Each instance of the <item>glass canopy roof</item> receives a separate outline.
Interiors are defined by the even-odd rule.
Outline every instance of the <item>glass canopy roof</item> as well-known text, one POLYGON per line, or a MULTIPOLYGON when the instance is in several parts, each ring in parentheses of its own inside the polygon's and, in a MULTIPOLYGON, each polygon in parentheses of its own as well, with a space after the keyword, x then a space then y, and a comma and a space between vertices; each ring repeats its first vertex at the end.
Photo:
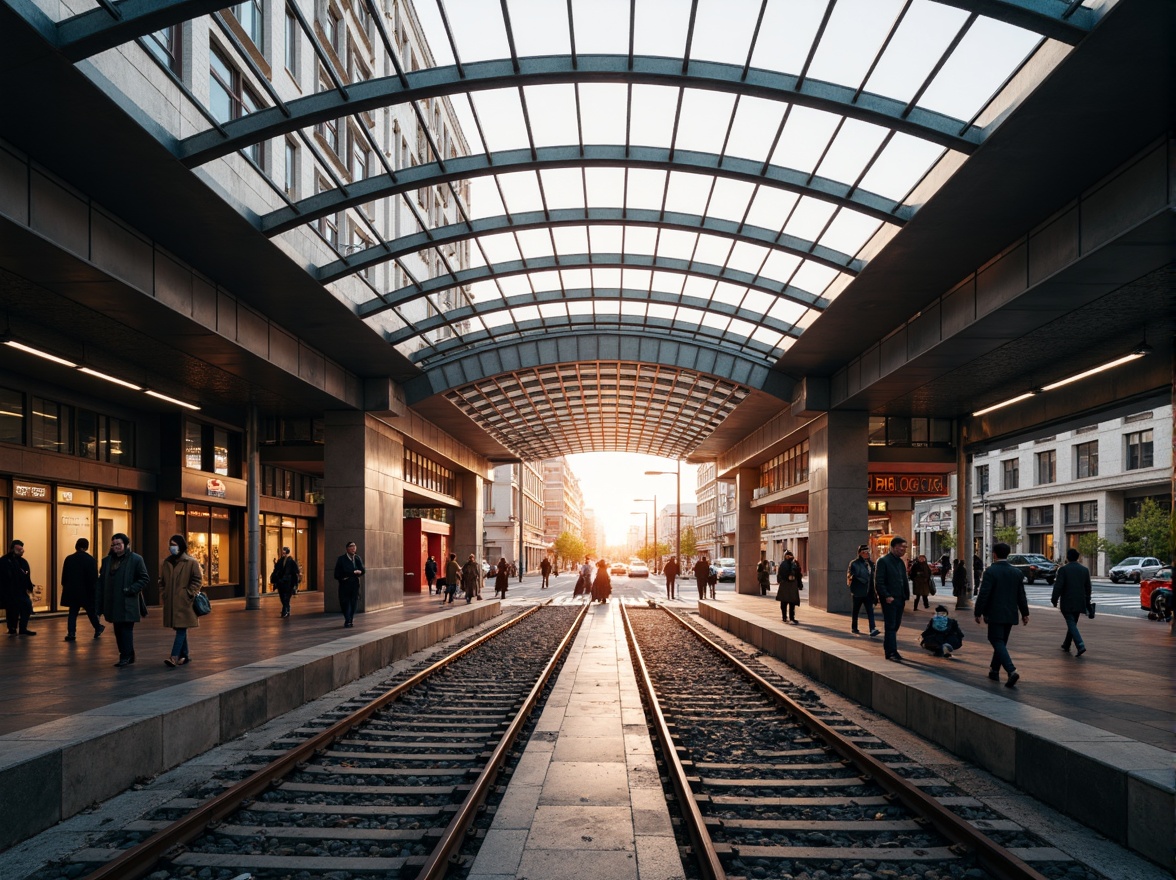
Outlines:
MULTIPOLYGON (((786 352, 946 180, 1039 78, 1017 75, 1047 45, 1054 63, 1091 28, 1105 3, 1028 0, 417 0, 414 13, 429 47, 409 50, 374 0, 354 0, 390 58, 393 70, 361 80, 333 68, 317 94, 282 101, 273 90, 246 113, 182 140, 177 154, 191 167, 295 133, 310 148, 315 125, 385 106, 411 106, 430 144, 410 163, 392 164, 393 145, 374 142, 381 165, 330 178, 318 191, 258 220, 271 237, 319 231, 321 218, 382 199, 401 200, 419 221, 418 229, 394 239, 369 224, 359 245, 328 239, 338 259, 311 269, 326 286, 351 278, 347 294, 361 318, 427 374, 471 359, 488 348, 579 332, 673 339, 713 347, 758 367, 786 366, 786 352), (462 123, 465 144, 448 152, 428 124, 428 101, 442 99, 462 123), (458 221, 437 224, 412 202, 425 186, 456 204, 458 221), (374 277, 371 267, 391 263, 397 271, 374 277), (465 269, 454 259, 468 247, 465 269)), ((648 380, 651 388, 712 386, 696 415, 715 424, 748 389, 695 374, 671 375, 685 364, 639 365, 618 360, 610 365, 513 372, 461 385, 441 382, 458 406, 512 449, 557 453, 517 434, 527 417, 514 399, 522 392, 536 408, 563 398, 562 417, 577 412, 568 373, 588 369, 628 392, 648 380)), ((101 39, 100 11, 58 24, 78 57, 131 37, 101 39)), ((223 3, 156 2, 152 27, 201 14, 223 3)), ((600 432, 558 450, 638 447, 600 432)), ((329 60, 319 29, 295 15, 319 60, 329 60)), ((122 0, 123 28, 144 0, 122 0)), ((258 70, 236 43, 243 68, 258 70)))

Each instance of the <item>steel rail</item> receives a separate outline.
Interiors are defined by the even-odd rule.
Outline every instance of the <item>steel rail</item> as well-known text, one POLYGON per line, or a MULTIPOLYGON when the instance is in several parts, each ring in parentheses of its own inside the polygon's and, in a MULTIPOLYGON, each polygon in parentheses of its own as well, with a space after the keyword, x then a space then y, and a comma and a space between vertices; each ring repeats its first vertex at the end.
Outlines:
POLYGON ((878 759, 862 749, 821 719, 793 700, 684 618, 664 606, 659 606, 668 614, 703 643, 746 675, 811 732, 845 760, 864 770, 864 778, 874 781, 910 809, 925 819, 950 841, 973 852, 983 867, 999 880, 1049 880, 1045 876, 984 834, 878 759))
POLYGON ((632 655, 638 685, 646 697, 653 723, 653 728, 666 762, 667 772, 679 802, 688 833, 692 843, 698 867, 705 880, 726 880, 726 874, 693 793, 685 770, 679 757, 662 710, 654 692, 652 681, 642 653, 638 645, 626 607, 622 602, 621 609, 626 635, 632 655))
POLYGON ((501 768, 547 683, 578 630, 591 604, 585 602, 573 624, 563 638, 536 682, 473 785, 470 792, 446 828, 440 842, 430 853, 416 880, 439 880, 447 873, 449 860, 464 838, 468 826, 473 820, 501 768))
POLYGON ((220 821, 238 809, 244 801, 263 793, 273 782, 287 775, 322 749, 327 748, 385 706, 399 699, 404 693, 506 630, 514 626, 549 603, 545 602, 496 627, 450 655, 434 663, 268 764, 140 843, 85 876, 82 880, 132 880, 145 876, 174 847, 187 844, 206 832, 210 824, 220 821))

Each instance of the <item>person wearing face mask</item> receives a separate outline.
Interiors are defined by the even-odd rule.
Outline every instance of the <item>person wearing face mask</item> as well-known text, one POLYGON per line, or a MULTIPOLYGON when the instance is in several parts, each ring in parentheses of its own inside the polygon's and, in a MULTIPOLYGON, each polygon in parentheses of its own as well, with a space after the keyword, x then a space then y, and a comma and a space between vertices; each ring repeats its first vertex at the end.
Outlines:
POLYGON ((193 608, 193 599, 201 590, 203 579, 202 567, 196 559, 187 553, 187 542, 183 536, 174 535, 169 539, 168 553, 161 565, 160 578, 161 596, 163 608, 163 625, 174 630, 175 636, 169 657, 164 660, 164 664, 172 668, 190 663, 187 630, 199 626, 199 619, 193 608))
POLYGON ((942 605, 938 605, 932 618, 920 637, 920 645, 936 656, 941 656, 951 659, 954 650, 958 650, 962 646, 963 634, 957 621, 949 616, 948 609, 942 605))

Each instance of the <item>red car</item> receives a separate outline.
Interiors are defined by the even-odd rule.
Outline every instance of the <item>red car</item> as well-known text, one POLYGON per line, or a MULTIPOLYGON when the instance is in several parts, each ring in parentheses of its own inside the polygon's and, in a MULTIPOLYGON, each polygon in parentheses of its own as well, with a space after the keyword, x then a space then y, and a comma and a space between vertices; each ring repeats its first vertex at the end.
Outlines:
POLYGON ((1172 573, 1171 565, 1161 569, 1154 577, 1142 581, 1140 585, 1140 600, 1142 609, 1149 612, 1149 619, 1169 620, 1173 611, 1172 573))

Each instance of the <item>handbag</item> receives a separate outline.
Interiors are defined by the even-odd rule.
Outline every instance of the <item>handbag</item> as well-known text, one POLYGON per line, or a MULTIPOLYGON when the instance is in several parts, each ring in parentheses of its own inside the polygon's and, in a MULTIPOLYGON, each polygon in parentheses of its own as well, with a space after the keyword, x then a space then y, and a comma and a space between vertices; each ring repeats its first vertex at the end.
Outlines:
POLYGON ((1089 619, 1094 619, 1096 611, 1096 603, 1091 602, 1088 607, 1087 611, 1087 615, 1089 619))
POLYGON ((139 613, 142 618, 146 618, 148 615, 148 608, 143 593, 139 591, 138 596, 139 613))
POLYGON ((199 592, 193 597, 192 607, 197 617, 205 616, 211 612, 211 606, 208 597, 203 592, 199 592))

